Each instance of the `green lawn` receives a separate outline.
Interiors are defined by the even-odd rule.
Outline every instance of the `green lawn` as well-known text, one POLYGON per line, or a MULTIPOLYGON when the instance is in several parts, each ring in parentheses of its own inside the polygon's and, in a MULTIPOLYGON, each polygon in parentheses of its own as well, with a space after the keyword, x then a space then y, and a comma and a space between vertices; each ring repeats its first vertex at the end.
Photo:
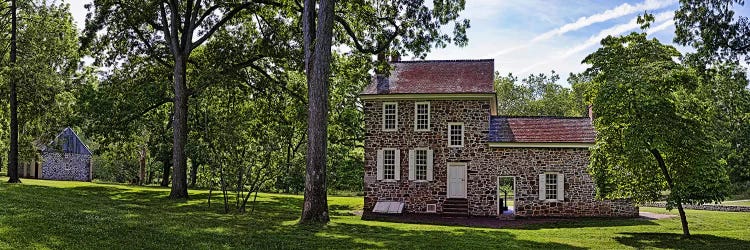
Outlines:
POLYGON ((720 204, 724 205, 728 205, 741 206, 750 206, 750 200, 740 200, 736 201, 725 201, 720 204))
MULTIPOLYGON (((680 238, 680 226, 678 218, 654 221, 635 219, 589 219, 572 222, 535 225, 519 229, 491 229, 362 221, 349 211, 361 209, 362 197, 330 197, 332 223, 321 227, 297 226, 302 197, 293 195, 263 194, 259 196, 259 204, 254 214, 223 214, 217 198, 210 209, 206 203, 207 191, 191 191, 191 200, 187 202, 169 201, 167 189, 70 182, 61 182, 24 179, 21 185, 5 184, 0 184, 0 248, 15 249, 35 248, 96 249, 203 249, 238 248, 258 249, 271 248, 329 248, 350 249, 373 248, 408 249, 431 249, 574 248, 640 248, 727 249, 750 248, 750 214, 688 210, 688 216, 694 237, 685 241, 680 238)), ((643 208, 644 211, 663 212, 663 209, 643 208)))

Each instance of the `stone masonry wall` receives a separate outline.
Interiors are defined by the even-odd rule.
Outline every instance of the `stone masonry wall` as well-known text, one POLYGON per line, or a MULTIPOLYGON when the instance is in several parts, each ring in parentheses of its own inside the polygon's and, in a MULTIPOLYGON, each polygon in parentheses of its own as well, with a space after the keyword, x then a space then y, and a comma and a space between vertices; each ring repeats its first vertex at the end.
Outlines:
POLYGON ((531 216, 576 217, 582 216, 589 217, 599 216, 630 217, 638 216, 638 208, 628 201, 600 201, 595 199, 595 188, 593 180, 586 170, 589 162, 589 150, 581 148, 493 148, 483 157, 475 159, 472 163, 480 166, 476 172, 469 174, 469 189, 480 190, 474 193, 492 193, 493 195, 475 195, 470 198, 470 208, 473 215, 495 215, 497 207, 492 189, 496 188, 496 180, 498 176, 516 176, 515 207, 515 214, 522 217, 531 216), (546 172, 556 172, 564 175, 564 201, 549 201, 539 200, 539 175, 546 172))
MULTIPOLYGON (((715 211, 732 212, 750 212, 750 206, 725 205, 715 204, 707 204, 697 205, 683 204, 684 209, 705 210, 715 211)), ((643 206, 665 208, 667 204, 664 202, 655 202, 643 204, 643 206)))
POLYGON ((490 148, 487 141, 489 130, 490 100, 430 100, 430 131, 420 132, 414 130, 414 100, 398 100, 398 131, 382 131, 382 101, 368 101, 364 102, 365 122, 365 171, 364 175, 365 211, 371 211, 376 201, 406 201, 405 211, 412 213, 425 213, 427 204, 437 204, 437 213, 442 213, 442 204, 447 197, 447 163, 452 162, 463 162, 467 164, 467 199, 469 203, 469 213, 474 216, 497 216, 497 176, 516 176, 516 216, 558 216, 562 217, 601 216, 633 217, 638 215, 638 208, 626 201, 596 201, 592 177, 585 171, 589 161, 588 149, 534 148, 490 148), (408 149, 428 147, 434 151, 433 169, 434 181, 408 181, 408 149), (376 151, 382 148, 396 148, 400 150, 400 181, 377 181, 376 151), (564 173, 565 200, 561 202, 539 201, 538 175, 547 171, 564 173), (463 148, 447 148, 447 126, 448 122, 464 122, 465 135, 463 148))
MULTIPOLYGON (((479 156, 480 152, 486 150, 486 143, 489 126, 490 102, 477 100, 450 101, 444 100, 437 101, 431 100, 430 105, 430 131, 420 132, 414 130, 414 113, 415 101, 398 101, 398 131, 382 131, 382 101, 364 101, 365 123, 365 171, 364 175, 365 209, 369 212, 378 200, 407 202, 406 211, 418 213, 425 212, 427 204, 437 204, 437 213, 442 212, 442 204, 446 198, 447 162, 455 162, 468 161, 479 156), (408 150, 419 147, 430 148, 434 152, 433 165, 434 181, 428 182, 408 181, 408 150), (401 157, 400 170, 401 180, 396 182, 377 181, 376 151, 382 148, 396 148, 400 150, 401 157), (447 127, 448 122, 463 122, 465 133, 464 148, 448 148, 447 127)), ((468 165, 467 172, 471 170, 472 166, 468 165)), ((467 195, 472 192, 468 190, 467 195)))
POLYGON ((90 181, 90 166, 91 156, 89 155, 67 153, 51 152, 44 152, 42 156, 44 160, 42 164, 42 172, 41 179, 60 180, 90 181))

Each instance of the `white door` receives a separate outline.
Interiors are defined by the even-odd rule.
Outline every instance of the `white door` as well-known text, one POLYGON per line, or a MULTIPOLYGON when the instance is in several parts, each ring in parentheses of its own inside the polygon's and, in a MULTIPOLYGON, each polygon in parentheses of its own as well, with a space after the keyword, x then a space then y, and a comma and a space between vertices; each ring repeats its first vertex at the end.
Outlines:
POLYGON ((466 198, 466 163, 449 163, 448 166, 448 175, 447 173, 448 182, 447 186, 448 192, 447 191, 448 198, 466 198))

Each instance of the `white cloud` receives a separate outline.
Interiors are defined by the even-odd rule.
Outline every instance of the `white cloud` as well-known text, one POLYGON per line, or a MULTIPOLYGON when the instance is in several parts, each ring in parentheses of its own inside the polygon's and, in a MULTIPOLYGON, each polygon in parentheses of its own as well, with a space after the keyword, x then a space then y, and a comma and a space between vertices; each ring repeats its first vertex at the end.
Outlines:
POLYGON ((536 42, 549 39, 557 36, 589 26, 593 24, 608 21, 617 18, 643 11, 660 9, 676 3, 676 0, 661 1, 657 0, 647 0, 643 2, 635 5, 632 5, 626 3, 600 13, 585 17, 581 17, 577 21, 566 24, 556 29, 544 33, 532 39, 532 42, 536 42))
MULTIPOLYGON (((522 69, 519 73, 523 74, 542 65, 552 63, 558 62, 571 56, 587 50, 598 45, 601 40, 611 35, 618 35, 640 28, 640 24, 637 23, 637 17, 627 23, 616 25, 606 29, 602 30, 597 34, 590 37, 585 41, 578 45, 568 49, 554 57, 547 60, 540 60, 540 62, 536 63, 522 69)), ((654 23, 661 23, 657 26, 646 31, 649 33, 654 33, 665 29, 669 27, 674 23, 672 19, 675 13, 671 11, 665 11, 655 15, 654 23)))
POLYGON ((648 30, 649 32, 647 33, 652 34, 653 34, 667 29, 674 26, 674 20, 672 19, 670 20, 668 20, 648 30))
POLYGON ((523 45, 518 46, 505 49, 496 52, 491 56, 495 57, 529 47, 531 44, 547 40, 566 33, 584 28, 594 24, 604 22, 621 17, 639 12, 651 10, 656 10, 675 4, 676 0, 647 0, 643 2, 635 5, 627 3, 622 4, 614 8, 606 10, 603 12, 588 16, 582 17, 575 21, 538 35, 523 45))

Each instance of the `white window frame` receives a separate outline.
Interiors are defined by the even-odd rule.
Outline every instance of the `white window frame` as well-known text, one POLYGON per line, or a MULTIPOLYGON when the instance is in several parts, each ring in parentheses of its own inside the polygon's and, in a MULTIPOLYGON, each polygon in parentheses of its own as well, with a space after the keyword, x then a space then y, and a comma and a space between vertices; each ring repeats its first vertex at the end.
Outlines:
POLYGON ((465 143, 464 144, 465 138, 465 127, 464 123, 460 122, 450 122, 452 123, 448 123, 447 130, 448 140, 448 147, 455 148, 459 148, 464 147, 465 143), (451 126, 454 125, 461 125, 461 144, 459 145, 452 145, 452 133, 451 126))
POLYGON ((399 152, 397 149, 393 148, 383 148, 383 180, 386 181, 394 181, 398 179, 398 174, 399 163, 398 161, 400 157, 398 157, 399 152), (393 178, 387 178, 386 175, 386 167, 385 160, 386 162, 385 153, 387 151, 392 151, 394 155, 393 156, 393 178))
POLYGON ((383 102, 382 109, 382 130, 385 131, 397 131, 399 123, 398 122, 398 113, 399 115, 398 108, 398 103, 396 102, 383 102), (385 111, 387 105, 394 105, 395 107, 395 113, 394 128, 386 128, 386 115, 385 111))
POLYGON ((431 129, 431 106, 430 102, 415 102, 414 111, 414 131, 430 131, 431 129), (418 106, 420 105, 424 105, 426 104, 427 106, 427 128, 423 129, 419 129, 418 126, 418 106))
POLYGON ((427 181, 427 172, 430 171, 429 164, 427 158, 429 154, 429 149, 425 148, 415 148, 414 151, 414 180, 417 181, 427 181), (419 179, 419 156, 418 152, 421 152, 419 151, 424 152, 424 179, 419 179))
POLYGON ((434 151, 426 147, 420 148, 415 148, 408 151, 409 161, 409 180, 415 182, 429 182, 434 180, 434 151), (426 152, 426 163, 425 161, 426 166, 425 179, 419 181, 416 176, 417 169, 416 162, 416 150, 421 150, 426 152))
POLYGON ((545 175, 545 184, 544 182, 545 188, 545 200, 557 200, 557 194, 559 182, 558 178, 558 174, 553 172, 546 172, 545 175), (550 183, 550 177, 554 177, 554 183, 550 183), (552 197, 550 191, 554 192, 554 194, 552 197), (549 187, 551 186, 555 187, 552 189, 549 187))

